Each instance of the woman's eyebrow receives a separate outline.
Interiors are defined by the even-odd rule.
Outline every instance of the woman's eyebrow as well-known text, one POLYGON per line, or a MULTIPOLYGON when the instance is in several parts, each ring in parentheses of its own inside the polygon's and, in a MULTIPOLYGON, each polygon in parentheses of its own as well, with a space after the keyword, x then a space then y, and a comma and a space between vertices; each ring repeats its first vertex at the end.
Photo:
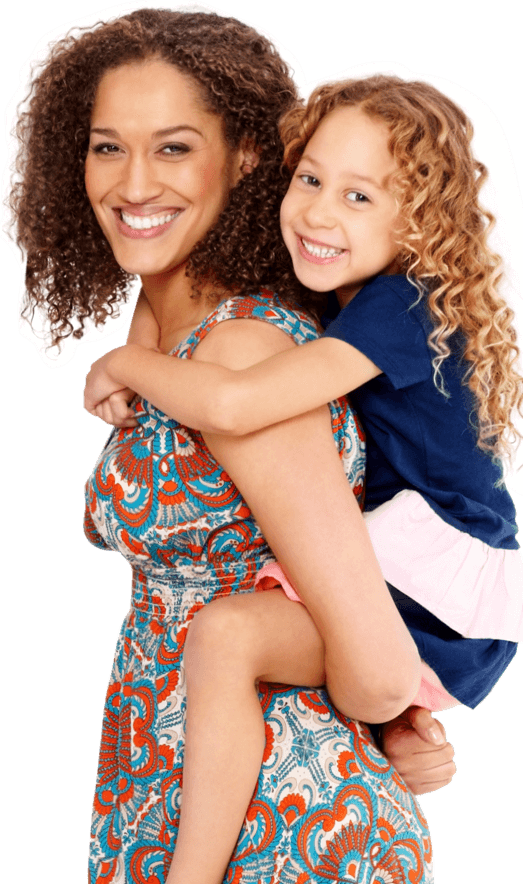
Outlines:
POLYGON ((203 137, 203 133, 195 127, 187 124, 180 125, 159 130, 154 133, 154 137, 164 137, 170 135, 176 134, 180 131, 187 130, 194 132, 199 135, 203 137))
MULTIPOLYGON (((170 127, 159 130, 153 133, 153 137, 163 137, 175 134, 181 131, 191 131, 203 137, 202 132, 193 126, 186 124, 170 127)), ((94 127, 90 130, 92 134, 97 134, 109 137, 118 137, 117 129, 94 127)))

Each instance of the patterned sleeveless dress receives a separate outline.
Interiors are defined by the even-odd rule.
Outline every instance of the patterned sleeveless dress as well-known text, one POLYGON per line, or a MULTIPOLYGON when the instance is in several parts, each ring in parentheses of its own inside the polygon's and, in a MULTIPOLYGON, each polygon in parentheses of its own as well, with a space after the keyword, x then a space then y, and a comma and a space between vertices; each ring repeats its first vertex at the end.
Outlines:
MULTIPOLYGON (((186 633, 197 610, 215 598, 252 590, 257 570, 273 558, 247 505, 221 466, 213 458, 199 433, 185 428, 138 397, 134 405, 139 424, 136 428, 113 431, 87 484, 85 530, 90 541, 100 548, 117 550, 129 560, 133 571, 131 607, 120 633, 106 701, 93 815, 90 860, 90 884, 164 884, 176 838, 182 791, 185 701, 183 651, 186 633)), ((265 715, 266 745, 259 781, 225 879, 228 884, 311 884, 315 882, 350 882, 359 884, 430 884, 432 880, 431 845, 427 825, 413 796, 375 745, 366 726, 346 719, 332 706, 325 690, 262 684, 259 697, 265 715)), ((317 330, 305 315, 289 309, 271 293, 262 291, 259 295, 225 300, 172 354, 189 359, 202 338, 220 322, 236 318, 250 318, 275 324, 300 344, 317 336, 317 330)), ((346 401, 331 404, 333 434, 350 482, 361 497, 364 466, 363 445, 346 401)))

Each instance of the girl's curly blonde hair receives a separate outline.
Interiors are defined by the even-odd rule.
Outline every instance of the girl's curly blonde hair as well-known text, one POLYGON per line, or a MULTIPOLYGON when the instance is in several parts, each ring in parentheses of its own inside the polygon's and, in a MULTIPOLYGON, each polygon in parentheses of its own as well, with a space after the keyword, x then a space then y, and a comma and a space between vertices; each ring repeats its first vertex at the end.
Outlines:
POLYGON ((398 166, 391 185, 397 198, 402 227, 398 236, 400 269, 414 282, 422 298, 426 298, 434 326, 428 340, 433 353, 434 382, 445 395, 441 366, 450 353, 451 336, 462 335, 464 357, 469 364, 465 377, 477 404, 478 445, 496 457, 509 454, 513 441, 522 437, 512 421, 513 409, 521 410, 523 398, 522 379, 514 367, 519 353, 512 324, 513 313, 498 291, 501 274, 501 258, 488 247, 487 238, 495 219, 479 205, 478 195, 488 173, 484 165, 474 159, 471 149, 473 126, 460 108, 428 83, 406 81, 394 76, 379 75, 320 86, 312 94, 306 106, 297 107, 286 113, 279 128, 285 147, 285 164, 294 173, 306 145, 323 118, 336 107, 358 106, 371 117, 387 123, 390 134, 389 148, 398 166))

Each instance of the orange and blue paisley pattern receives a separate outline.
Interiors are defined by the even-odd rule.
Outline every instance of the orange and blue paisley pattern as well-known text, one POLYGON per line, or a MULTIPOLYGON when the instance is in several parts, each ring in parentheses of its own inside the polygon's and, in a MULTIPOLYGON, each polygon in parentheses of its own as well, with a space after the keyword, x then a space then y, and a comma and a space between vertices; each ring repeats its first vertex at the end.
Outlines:
MULTIPOLYGON (((106 701, 93 815, 90 863, 90 884, 164 884, 176 838, 182 789, 185 702, 183 646, 194 613, 217 596, 253 591, 255 572, 273 558, 244 499, 206 447, 200 433, 185 428, 143 400, 136 399, 137 428, 113 431, 87 484, 85 530, 90 541, 101 548, 119 550, 130 562, 133 570, 132 603, 120 633, 106 701)), ((413 796, 376 748, 366 726, 347 720, 332 706, 325 690, 269 685, 259 690, 266 723, 266 747, 258 784, 225 879, 228 884, 306 884, 341 881, 356 884, 431 884, 431 847, 427 825, 413 796)), ((172 354, 189 359, 202 338, 219 322, 242 317, 274 323, 300 344, 317 336, 317 329, 304 314, 288 308, 269 292, 224 301, 172 354)), ((331 404, 333 433, 349 479, 361 499, 364 470, 364 440, 346 401, 342 401, 331 404)))

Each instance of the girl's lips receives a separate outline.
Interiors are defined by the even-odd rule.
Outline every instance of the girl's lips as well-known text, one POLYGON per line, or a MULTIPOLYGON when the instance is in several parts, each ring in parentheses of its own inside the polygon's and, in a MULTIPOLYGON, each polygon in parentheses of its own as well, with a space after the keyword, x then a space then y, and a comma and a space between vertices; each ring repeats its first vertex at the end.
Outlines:
MULTIPOLYGON (((136 229, 131 227, 123 221, 121 214, 121 209, 117 208, 113 210, 116 221, 116 226, 119 233, 128 238, 133 239, 145 239, 154 238, 160 236, 169 229, 182 213, 184 209, 176 209, 176 215, 164 224, 148 228, 140 229, 136 229)), ((141 218, 149 217, 145 212, 140 213, 129 213, 141 218)), ((172 210, 169 212, 157 212, 154 214, 175 214, 172 210)))
POLYGON ((299 253, 304 259, 313 264, 320 265, 324 265, 333 263, 341 259, 347 253, 346 249, 337 250, 339 253, 335 255, 325 256, 311 254, 304 246, 303 240, 323 250, 332 250, 335 248, 319 242, 296 234, 299 253))

